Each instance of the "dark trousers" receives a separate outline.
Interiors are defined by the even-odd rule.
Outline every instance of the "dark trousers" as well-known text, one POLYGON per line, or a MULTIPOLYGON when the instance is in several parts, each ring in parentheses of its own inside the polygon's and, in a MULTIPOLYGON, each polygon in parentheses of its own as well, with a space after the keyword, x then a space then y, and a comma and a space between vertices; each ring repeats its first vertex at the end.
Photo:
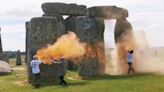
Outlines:
POLYGON ((132 65, 132 62, 128 62, 129 67, 128 70, 128 75, 132 69, 133 73, 135 72, 135 71, 132 65))
POLYGON ((38 74, 34 74, 35 78, 35 88, 41 87, 40 86, 40 73, 36 73, 38 74))
POLYGON ((58 84, 63 85, 61 84, 67 85, 67 83, 64 79, 64 75, 60 76, 59 77, 60 83, 58 84))

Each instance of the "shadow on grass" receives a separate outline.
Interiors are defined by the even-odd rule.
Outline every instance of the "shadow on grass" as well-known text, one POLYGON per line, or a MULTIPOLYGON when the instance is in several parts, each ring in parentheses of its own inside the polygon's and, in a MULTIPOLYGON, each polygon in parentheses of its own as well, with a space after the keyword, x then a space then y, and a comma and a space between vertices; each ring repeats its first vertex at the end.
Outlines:
MULTIPOLYGON (((52 81, 46 82, 48 81, 42 81, 41 84, 42 87, 51 86, 61 86, 63 85, 59 85, 59 81, 52 81)), ((78 81, 74 82, 70 81, 66 81, 68 84, 68 86, 80 86, 88 84, 88 82, 80 81, 82 82, 76 82, 78 81)))
POLYGON ((141 77, 151 75, 149 74, 136 74, 132 75, 106 75, 100 76, 88 77, 84 77, 81 79, 89 81, 90 80, 117 80, 128 79, 132 79, 137 77, 141 77))
POLYGON ((73 83, 67 83, 71 86, 80 86, 85 85, 90 83, 86 82, 75 82, 73 83))
POLYGON ((8 73, 4 72, 0 72, 0 76, 7 76, 12 74, 14 72, 8 73))

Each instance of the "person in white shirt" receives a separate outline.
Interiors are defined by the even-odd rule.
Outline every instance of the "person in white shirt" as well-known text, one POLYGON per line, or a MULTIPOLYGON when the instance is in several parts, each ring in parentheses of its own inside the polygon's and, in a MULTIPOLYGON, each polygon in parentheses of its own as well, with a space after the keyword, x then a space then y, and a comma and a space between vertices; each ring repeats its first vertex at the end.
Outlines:
POLYGON ((127 61, 129 66, 128 71, 128 75, 132 69, 133 73, 135 72, 135 71, 132 65, 133 59, 133 50, 129 50, 131 51, 128 51, 127 56, 127 61))
POLYGON ((32 72, 35 77, 35 88, 39 88, 40 86, 40 70, 39 66, 42 62, 39 60, 38 59, 36 56, 33 56, 33 61, 32 59, 31 64, 32 72))

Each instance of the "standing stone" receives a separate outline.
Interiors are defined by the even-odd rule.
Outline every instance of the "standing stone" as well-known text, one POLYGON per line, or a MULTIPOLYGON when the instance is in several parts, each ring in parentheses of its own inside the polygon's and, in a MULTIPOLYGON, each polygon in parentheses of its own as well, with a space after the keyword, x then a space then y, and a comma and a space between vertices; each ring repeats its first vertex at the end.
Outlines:
POLYGON ((105 47, 104 49, 105 45, 104 47, 104 41, 100 42, 99 41, 96 45, 96 50, 98 57, 99 62, 98 63, 98 71, 97 71, 99 75, 104 75, 105 73, 105 63, 106 65, 105 58, 105 47))
POLYGON ((9 62, 9 58, 7 54, 5 53, 3 53, 2 45, 1 36, 1 26, 0 28, 0 60, 5 60, 3 61, 9 62))
POLYGON ((19 49, 16 53, 16 65, 22 65, 21 57, 21 53, 19 49))
MULTIPOLYGON (((29 37, 29 41, 27 46, 30 46, 27 48, 29 48, 27 56, 27 61, 28 75, 28 79, 31 80, 33 79, 33 74, 32 76, 31 70, 30 63, 32 59, 32 56, 36 54, 37 50, 41 49, 41 48, 45 47, 49 44, 53 44, 57 39, 59 37, 65 33, 65 28, 63 28, 64 26, 61 27, 62 23, 58 22, 57 18, 55 17, 40 17, 36 18, 32 18, 30 22, 30 28, 29 37)), ((58 67, 54 64, 52 65, 42 65, 40 66, 41 70, 41 75, 43 80, 47 80, 47 81, 51 79, 57 78, 58 76, 58 67)))
POLYGON ((43 3, 42 5, 42 9, 45 14, 51 14, 56 13, 54 14, 68 15, 75 15, 76 16, 85 15, 87 10, 86 6, 82 5, 72 4, 58 3, 43 3))
POLYGON ((89 57, 85 58, 82 62, 79 67, 79 75, 82 76, 89 77, 96 76, 97 75, 98 67, 98 61, 97 60, 99 59, 96 58, 89 57))
POLYGON ((26 30, 26 40, 25 45, 26 43, 25 47, 26 45, 25 49, 26 47, 26 53, 25 62, 27 65, 27 56, 29 52, 29 41, 30 33, 29 35, 30 31, 30 22, 26 22, 25 24, 26 30))
MULTIPOLYGON (((80 67, 79 74, 82 76, 94 76, 100 74, 100 70, 102 74, 104 72, 102 68, 103 65, 104 67, 105 58, 105 56, 101 56, 104 57, 100 62, 99 58, 99 53, 105 53, 104 52, 104 47, 99 45, 99 43, 102 43, 103 46, 104 44, 103 34, 104 32, 104 26, 103 21, 101 24, 98 18, 82 16, 74 17, 76 16, 72 16, 68 18, 65 21, 66 26, 66 30, 75 32, 78 37, 79 37, 81 42, 83 42, 87 43, 87 45, 86 49, 87 53, 84 57, 84 59, 81 64, 80 67), (103 60, 103 63, 99 63, 103 60), (99 51, 101 52, 98 52, 99 51)), ((105 54, 101 54, 103 55, 105 54)))
POLYGON ((114 36, 115 34, 115 41, 117 49, 117 55, 116 55, 118 59, 117 60, 116 62, 119 62, 116 64, 120 64, 117 66, 121 69, 118 70, 120 70, 120 74, 127 74, 128 69, 127 62, 127 52, 130 50, 135 50, 135 41, 133 36, 132 27, 130 23, 124 18, 120 19, 117 19, 115 29, 114 36))
MULTIPOLYGON (((65 21, 64 25, 65 24, 66 31, 73 31, 74 33, 75 29, 75 25, 76 27, 75 22, 75 21, 77 17, 78 16, 71 16, 69 17, 64 20, 65 21)), ((81 39, 80 38, 80 40, 81 40, 81 39)))
POLYGON ((1 26, 0 28, 0 54, 2 54, 3 50, 2 51, 2 46, 1 35, 1 26))
POLYGON ((65 21, 66 30, 68 31, 72 31, 76 33, 76 34, 80 39, 80 41, 90 43, 94 43, 105 40, 103 39, 104 25, 102 20, 101 22, 103 23, 98 22, 101 20, 99 19, 94 17, 80 16, 70 16, 72 17, 68 17, 65 21))
MULTIPOLYGON (((115 43, 122 42, 124 39, 126 34, 130 33, 132 35, 131 31, 132 33, 132 27, 130 23, 125 19, 127 18, 123 18, 121 19, 117 19, 116 22, 114 34, 115 39, 115 43)), ((130 35, 129 34, 129 36, 130 36, 130 35)))
MULTIPOLYGON (((53 13, 55 14, 44 14, 41 16, 46 17, 52 17, 57 19, 57 27, 58 25, 57 30, 65 30, 64 21, 64 19, 62 15, 61 14, 57 14, 53 13)), ((58 32, 59 31, 55 31, 59 34, 61 34, 60 31, 58 32)))
POLYGON ((123 18, 128 17, 128 11, 125 9, 114 6, 97 6, 89 8, 88 7, 89 15, 90 16, 103 17, 105 19, 119 19, 123 18))

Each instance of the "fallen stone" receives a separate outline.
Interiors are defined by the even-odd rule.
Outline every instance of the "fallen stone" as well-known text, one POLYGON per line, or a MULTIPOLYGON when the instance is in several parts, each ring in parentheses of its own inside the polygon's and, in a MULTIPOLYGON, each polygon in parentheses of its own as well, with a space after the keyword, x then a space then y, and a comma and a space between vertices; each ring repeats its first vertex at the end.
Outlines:
POLYGON ((5 61, 0 60, 0 75, 8 74, 12 72, 12 70, 9 64, 5 61))

